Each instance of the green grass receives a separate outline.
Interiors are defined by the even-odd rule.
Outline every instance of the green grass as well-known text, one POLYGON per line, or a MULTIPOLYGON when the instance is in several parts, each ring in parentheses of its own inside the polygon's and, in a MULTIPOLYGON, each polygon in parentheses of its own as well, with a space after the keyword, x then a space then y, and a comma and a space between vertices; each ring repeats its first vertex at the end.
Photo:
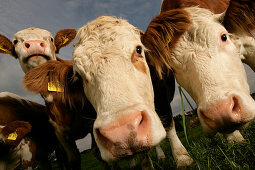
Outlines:
MULTIPOLYGON (((201 126, 198 126, 192 129, 191 130, 187 128, 187 134, 188 140, 190 144, 190 148, 188 148, 186 139, 185 138, 184 132, 177 133, 180 139, 189 152, 191 152, 199 164, 201 169, 223 169, 221 170, 230 169, 248 169, 252 170, 255 169, 255 124, 251 124, 250 126, 241 132, 246 140, 246 142, 242 144, 228 144, 226 139, 222 135, 218 135, 212 139, 208 137, 203 134, 201 126)), ((154 164, 154 168, 158 170, 176 169, 176 165, 173 159, 169 142, 166 138, 161 144, 160 144, 165 153, 166 157, 165 161, 161 161, 157 160, 155 149, 150 149, 149 154, 154 164)), ((89 151, 82 154, 82 169, 86 170, 89 169, 104 169, 103 164, 97 160, 92 151, 89 151)), ((129 160, 122 160, 114 164, 109 164, 112 169, 129 169, 129 160)), ((135 169, 141 169, 140 159, 138 155, 135 155, 134 157, 137 163, 135 169)), ((195 163, 190 167, 185 168, 188 169, 197 170, 199 166, 195 163)), ((185 124, 189 124, 189 119, 187 119, 185 124)), ((55 164, 53 169, 58 169, 55 164)))

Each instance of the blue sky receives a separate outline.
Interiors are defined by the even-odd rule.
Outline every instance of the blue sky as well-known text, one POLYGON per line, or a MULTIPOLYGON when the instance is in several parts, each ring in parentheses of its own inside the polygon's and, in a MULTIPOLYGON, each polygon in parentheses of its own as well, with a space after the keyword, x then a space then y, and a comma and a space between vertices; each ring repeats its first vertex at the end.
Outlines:
MULTIPOLYGON (((145 30, 151 19, 159 13, 161 2, 161 0, 42 0, 0 0, 1 3, 0 8, 0 33, 7 36, 9 39, 13 39, 13 34, 22 29, 33 26, 45 29, 49 31, 54 35, 59 29, 70 28, 75 28, 77 29, 85 24, 101 15, 111 15, 127 19, 132 24, 140 29, 145 30)), ((43 102, 40 96, 29 93, 23 90, 22 81, 24 74, 21 69, 17 60, 16 60, 10 56, 0 54, 0 91, 8 91, 19 95, 25 98, 42 103, 43 102)), ((174 101, 171 103, 174 114, 180 113, 181 110, 179 93, 176 89, 174 101)), ((62 58, 71 60, 72 52, 72 44, 68 48, 63 48, 58 56, 62 58)), ((252 70, 246 67, 249 83, 251 87, 251 92, 254 92, 255 86, 255 76, 252 70)), ((186 110, 190 110, 189 106, 186 103, 186 110)))

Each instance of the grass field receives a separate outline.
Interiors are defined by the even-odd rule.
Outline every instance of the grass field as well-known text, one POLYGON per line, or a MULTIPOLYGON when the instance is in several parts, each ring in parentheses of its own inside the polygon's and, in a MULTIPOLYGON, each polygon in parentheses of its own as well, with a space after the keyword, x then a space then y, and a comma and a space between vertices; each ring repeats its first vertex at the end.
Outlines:
MULTIPOLYGON (((226 139, 221 135, 219 135, 213 138, 207 137, 202 132, 201 126, 198 126, 192 129, 187 129, 188 140, 190 145, 189 147, 185 138, 184 132, 177 133, 186 148, 190 153, 194 160, 194 165, 185 169, 195 169, 193 170, 202 169, 223 169, 221 170, 230 169, 248 169, 252 170, 255 169, 255 124, 251 124, 247 129, 241 131, 241 132, 246 140, 243 144, 228 144, 226 139)), ((176 165, 173 159, 170 146, 168 140, 166 139, 160 144, 165 153, 166 157, 165 161, 158 161, 156 155, 155 149, 150 149, 149 154, 153 162, 154 168, 158 170, 176 169, 176 165)), ((91 169, 104 169, 103 164, 97 160, 92 151, 88 151, 82 154, 82 169, 86 170, 91 169)), ((121 160, 114 165, 110 164, 111 169, 129 169, 129 160, 121 160)), ((140 163, 139 156, 135 154, 136 166, 134 169, 141 169, 141 165, 140 163)), ((58 169, 55 163, 54 169, 58 169)), ((185 121, 188 125, 189 120, 185 121)))

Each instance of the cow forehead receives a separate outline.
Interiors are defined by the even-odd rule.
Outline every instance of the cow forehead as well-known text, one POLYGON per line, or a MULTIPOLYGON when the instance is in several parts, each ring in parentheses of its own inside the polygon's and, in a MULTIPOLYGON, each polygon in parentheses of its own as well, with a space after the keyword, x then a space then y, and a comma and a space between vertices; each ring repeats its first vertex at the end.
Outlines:
POLYGON ((48 31, 43 29, 32 27, 28 28, 27 28, 23 30, 19 31, 15 34, 14 33, 14 38, 22 38, 24 40, 34 38, 40 38, 40 39, 44 37, 52 37, 52 34, 48 31))
MULTIPOLYGON (((132 25, 125 20, 110 16, 101 16, 84 26, 78 30, 77 41, 75 48, 80 47, 84 48, 84 53, 103 55, 106 53, 113 53, 117 52, 120 53, 131 48, 133 49, 135 44, 141 44, 140 35, 140 31, 132 25)), ((76 49, 74 53, 75 56, 76 49)))
POLYGON ((185 8, 185 9, 189 14, 192 24, 190 28, 190 29, 183 35, 188 36, 188 40, 190 43, 197 42, 202 45, 203 45, 207 46, 211 44, 212 39, 214 40, 218 38, 219 34, 220 33, 227 32, 223 25, 219 22, 218 17, 219 16, 212 13, 212 12, 206 9, 194 7, 189 7, 191 8, 185 8))

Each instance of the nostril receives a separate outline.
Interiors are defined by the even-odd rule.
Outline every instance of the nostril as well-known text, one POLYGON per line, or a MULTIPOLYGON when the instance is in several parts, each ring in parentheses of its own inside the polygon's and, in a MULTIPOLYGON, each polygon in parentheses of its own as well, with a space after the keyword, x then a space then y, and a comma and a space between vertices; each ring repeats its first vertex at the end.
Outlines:
POLYGON ((139 126, 141 126, 141 124, 142 124, 144 119, 143 116, 144 115, 140 115, 142 116, 140 121, 139 126))
POLYGON ((42 41, 40 44, 41 47, 45 47, 45 45, 42 41))
POLYGON ((139 138, 142 138, 147 137, 148 133, 149 135, 150 120, 150 119, 146 112, 142 111, 141 116, 141 117, 137 131, 137 134, 139 138))
POLYGON ((25 43, 25 47, 28 48, 30 47, 30 44, 29 43, 25 43))
POLYGON ((237 97, 234 96, 232 100, 233 100, 233 108, 232 109, 233 113, 240 113, 241 111, 240 104, 239 103, 239 99, 238 101, 237 97))

